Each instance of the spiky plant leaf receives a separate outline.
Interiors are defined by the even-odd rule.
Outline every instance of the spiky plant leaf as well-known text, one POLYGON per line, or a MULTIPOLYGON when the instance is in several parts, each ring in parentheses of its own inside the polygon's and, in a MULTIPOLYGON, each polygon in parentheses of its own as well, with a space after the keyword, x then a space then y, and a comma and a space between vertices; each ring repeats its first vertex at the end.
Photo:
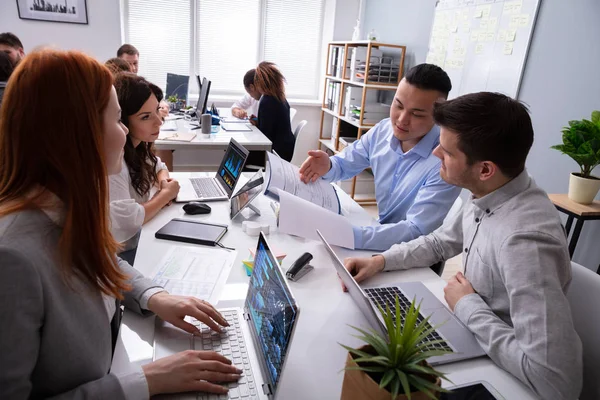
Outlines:
MULTIPOLYGON (((354 336, 371 346, 374 354, 342 345, 353 357, 356 367, 346 367, 347 370, 359 370, 370 374, 378 383, 380 387, 385 388, 395 397, 402 391, 409 398, 411 390, 422 391, 431 397, 433 393, 446 391, 425 378, 437 379, 437 377, 448 380, 445 374, 432 368, 424 362, 427 358, 444 355, 451 352, 446 350, 431 350, 431 345, 444 341, 435 341, 427 343, 423 340, 440 326, 430 326, 429 317, 420 319, 420 306, 414 298, 404 317, 400 312, 394 314, 386 304, 385 309, 378 307, 388 334, 383 336, 371 328, 370 332, 352 326, 360 335, 354 336)), ((398 298, 395 298, 396 310, 401 310, 398 298)))

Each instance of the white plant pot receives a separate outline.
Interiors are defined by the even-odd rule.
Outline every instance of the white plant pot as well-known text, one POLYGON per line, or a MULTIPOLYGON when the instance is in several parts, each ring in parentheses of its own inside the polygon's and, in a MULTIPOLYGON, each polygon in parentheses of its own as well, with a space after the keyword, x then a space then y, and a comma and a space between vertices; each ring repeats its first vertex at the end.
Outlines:
POLYGON ((571 200, 581 204, 591 204, 600 189, 600 179, 593 179, 583 178, 575 175, 571 172, 570 176, 568 196, 571 200))

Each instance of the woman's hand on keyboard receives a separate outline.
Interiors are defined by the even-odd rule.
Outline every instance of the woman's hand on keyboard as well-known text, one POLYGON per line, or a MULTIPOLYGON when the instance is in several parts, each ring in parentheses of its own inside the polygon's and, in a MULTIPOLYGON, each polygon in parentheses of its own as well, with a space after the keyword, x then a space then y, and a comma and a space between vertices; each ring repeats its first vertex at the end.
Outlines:
POLYGON ((231 364, 230 360, 213 351, 200 351, 188 350, 158 360, 142 366, 147 381, 150 397, 157 394, 197 391, 224 394, 228 392, 227 388, 214 383, 234 382, 238 380, 242 371, 231 364))
POLYGON ((190 316, 205 324, 213 330, 220 333, 222 330, 220 326, 229 326, 228 322, 224 318, 209 302, 189 296, 184 296, 170 295, 167 291, 157 293, 150 297, 148 304, 148 309, 165 321, 192 334, 200 334, 199 328, 183 320, 186 316, 190 316))

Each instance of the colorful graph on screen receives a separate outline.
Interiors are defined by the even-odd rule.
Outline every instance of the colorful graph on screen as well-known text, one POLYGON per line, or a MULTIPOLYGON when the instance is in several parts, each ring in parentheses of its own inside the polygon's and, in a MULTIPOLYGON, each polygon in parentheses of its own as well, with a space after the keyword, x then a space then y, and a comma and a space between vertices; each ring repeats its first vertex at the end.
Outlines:
POLYGON ((237 150, 234 146, 230 144, 228 148, 221 166, 220 170, 218 171, 219 175, 232 191, 242 171, 243 167, 245 163, 245 156, 237 150))

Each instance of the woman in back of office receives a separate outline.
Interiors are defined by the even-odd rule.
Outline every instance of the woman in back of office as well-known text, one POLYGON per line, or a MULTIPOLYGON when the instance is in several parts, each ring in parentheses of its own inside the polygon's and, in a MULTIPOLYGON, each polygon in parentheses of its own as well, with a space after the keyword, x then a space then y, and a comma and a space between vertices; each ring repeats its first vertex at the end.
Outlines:
POLYGON ((256 67, 254 82, 255 87, 261 95, 258 111, 258 115, 257 126, 260 130, 273 144, 273 148, 281 158, 291 162, 295 144, 295 139, 291 129, 290 112, 290 108, 285 96, 285 90, 284 85, 285 79, 274 63, 267 62, 262 62, 256 67))
POLYGON ((118 174, 110 176, 111 228, 114 237, 124 245, 124 251, 119 255, 133 265, 140 230, 143 224, 150 220, 164 207, 170 204, 177 196, 179 189, 178 181, 169 178, 169 172, 161 159, 154 154, 153 143, 158 137, 162 120, 159 111, 159 103, 163 96, 160 88, 141 77, 131 73, 120 73, 115 75, 115 86, 122 111, 122 122, 129 130, 125 146, 122 167, 118 174))
POLYGON ((163 319, 192 333, 196 329, 182 319, 189 314, 216 329, 227 323, 210 304, 194 298, 170 295, 114 255, 118 246, 109 231, 107 173, 119 172, 127 130, 120 121, 120 111, 110 72, 98 62, 82 53, 46 50, 29 54, 17 67, 5 94, 5 100, 12 105, 0 107, 0 225, 0 395, 1 399, 57 398, 142 399, 156 394, 189 391, 227 392, 223 387, 209 382, 225 382, 239 379, 239 372, 225 358, 213 352, 186 351, 145 365, 130 374, 118 377, 109 372, 115 330, 111 330, 111 318, 115 321, 120 312, 116 299, 122 298, 126 307, 143 314, 155 313, 163 319))

